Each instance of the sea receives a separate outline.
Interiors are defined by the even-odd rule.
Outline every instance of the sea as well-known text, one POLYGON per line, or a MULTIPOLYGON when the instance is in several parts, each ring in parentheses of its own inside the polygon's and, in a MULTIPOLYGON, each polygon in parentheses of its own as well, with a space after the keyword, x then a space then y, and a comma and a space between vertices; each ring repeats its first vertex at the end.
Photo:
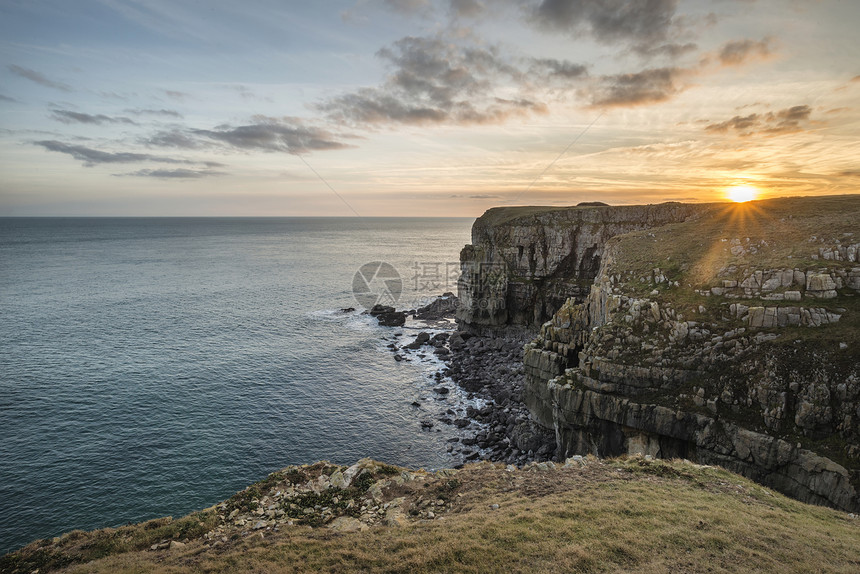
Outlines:
POLYGON ((412 309, 447 291, 455 292, 460 248, 469 241, 472 218, 0 218, 0 554, 72 530, 117 526, 169 515, 176 517, 210 506, 284 466, 325 460, 348 465, 364 457, 416 468, 444 468, 460 463, 446 448, 459 431, 454 427, 421 425, 448 409, 460 412, 470 399, 453 388, 447 395, 433 392, 442 364, 431 355, 397 362, 388 345, 406 342, 422 330, 447 328, 410 321, 403 327, 383 327, 363 311, 374 292, 380 302, 412 309))

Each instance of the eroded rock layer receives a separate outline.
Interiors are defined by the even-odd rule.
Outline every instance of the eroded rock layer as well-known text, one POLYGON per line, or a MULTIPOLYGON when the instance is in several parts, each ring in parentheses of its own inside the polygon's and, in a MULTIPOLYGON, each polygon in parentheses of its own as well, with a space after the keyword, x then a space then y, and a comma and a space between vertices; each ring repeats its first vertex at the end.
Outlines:
MULTIPOLYGON (((641 210, 665 209, 675 217, 664 225, 652 219, 641 222, 642 229, 624 234, 598 230, 586 209, 571 209, 571 216, 552 215, 553 221, 580 221, 565 233, 547 234, 546 214, 503 218, 504 210, 491 215, 502 224, 499 231, 491 231, 492 221, 483 221, 472 234, 480 242, 464 252, 464 264, 477 253, 491 261, 504 260, 507 313, 483 314, 460 310, 463 323, 473 326, 530 325, 551 314, 523 355, 526 379, 523 397, 533 416, 556 434, 559 457, 590 453, 602 456, 635 453, 721 465, 802 500, 857 512, 860 508, 860 350, 860 260, 860 200, 844 197, 779 199, 732 206, 652 206, 641 210), (527 236, 529 221, 534 228, 531 237, 545 237, 548 267, 530 266, 532 280, 541 272, 545 279, 526 289, 510 285, 526 284, 522 263, 507 263, 517 246, 509 238, 527 236), (581 271, 577 224, 587 226, 589 236, 611 235, 600 246, 600 265, 592 277, 581 271), (566 248, 580 265, 562 268, 566 248), (564 293, 566 300, 553 309, 558 293, 564 293), (528 317, 528 301, 538 305, 528 317), (498 237, 503 241, 497 247, 487 244, 498 237)), ((474 279, 466 278, 463 287, 476 292, 474 279)))
POLYGON ((535 332, 570 296, 580 300, 586 296, 598 272, 607 240, 616 235, 685 220, 689 217, 706 211, 713 206, 667 203, 647 206, 587 206, 568 208, 492 208, 474 223, 472 230, 472 243, 461 250, 461 276, 458 284, 460 305, 457 317, 460 327, 475 334, 495 334, 513 330, 535 332))

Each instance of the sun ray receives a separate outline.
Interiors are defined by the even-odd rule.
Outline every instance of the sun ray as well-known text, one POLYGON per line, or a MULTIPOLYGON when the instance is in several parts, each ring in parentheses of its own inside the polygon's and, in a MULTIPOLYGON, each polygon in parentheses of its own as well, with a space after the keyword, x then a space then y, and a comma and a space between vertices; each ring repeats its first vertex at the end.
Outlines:
POLYGON ((744 202, 737 202, 718 209, 705 227, 711 231, 706 236, 717 238, 705 251, 701 257, 692 266, 689 275, 696 287, 704 287, 712 284, 715 277, 721 268, 728 264, 732 258, 724 248, 724 241, 738 239, 742 241, 753 240, 763 235, 764 230, 770 225, 770 217, 759 202, 748 203, 744 202))
POLYGON ((755 187, 751 185, 735 185, 726 189, 726 197, 732 201, 739 203, 755 200, 759 194, 759 190, 755 187))

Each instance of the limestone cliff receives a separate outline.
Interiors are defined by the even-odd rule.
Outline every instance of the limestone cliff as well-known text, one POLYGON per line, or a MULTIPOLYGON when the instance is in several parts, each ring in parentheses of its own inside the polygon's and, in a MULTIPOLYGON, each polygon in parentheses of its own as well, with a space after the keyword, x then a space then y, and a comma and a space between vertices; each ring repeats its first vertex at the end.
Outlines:
POLYGON ((629 209, 629 214, 663 214, 641 222, 639 230, 624 234, 623 224, 602 232, 593 220, 606 218, 579 207, 563 217, 557 210, 523 216, 499 210, 475 224, 472 247, 464 250, 464 277, 472 261, 502 261, 508 289, 480 290, 468 275, 461 286, 471 295, 505 296, 506 310, 492 314, 461 311, 461 323, 468 328, 534 324, 551 314, 535 340, 526 346, 524 399, 536 420, 555 431, 561 457, 589 453, 605 456, 636 452, 659 457, 682 457, 709 464, 719 464, 800 499, 852 511, 860 511, 860 350, 860 198, 844 197, 769 200, 740 205, 706 206, 663 205, 629 209), (586 249, 572 237, 603 237, 589 245, 601 262, 591 275, 582 264, 586 249), (539 238, 540 249, 521 263, 515 238, 539 238), (546 233, 551 221, 577 221, 563 232, 546 233), (559 294, 567 298, 553 309, 559 294), (529 302, 537 304, 529 316, 529 302))
POLYGON ((457 317, 460 328, 476 334, 487 334, 515 330, 536 333, 539 327, 570 297, 580 300, 586 296, 598 272, 607 240, 616 235, 681 221, 707 210, 713 206, 668 203, 648 206, 585 206, 569 208, 492 208, 474 223, 472 230, 472 243, 461 251, 461 275, 458 286, 461 305, 457 317))

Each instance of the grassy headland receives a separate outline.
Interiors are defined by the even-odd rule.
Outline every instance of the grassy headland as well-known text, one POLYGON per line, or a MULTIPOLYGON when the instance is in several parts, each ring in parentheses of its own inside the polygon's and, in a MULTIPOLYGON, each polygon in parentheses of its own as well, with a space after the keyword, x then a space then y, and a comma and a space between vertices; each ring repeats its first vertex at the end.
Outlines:
POLYGON ((602 461, 589 457, 562 465, 539 463, 520 469, 487 463, 472 465, 460 471, 415 472, 370 462, 345 489, 336 486, 347 469, 324 463, 287 469, 250 487, 222 504, 178 520, 162 519, 115 529, 71 533, 53 540, 38 541, 2 558, 1 572, 268 572, 745 572, 857 572, 860 567, 860 519, 838 511, 797 502, 722 469, 677 461, 649 460, 639 457, 602 461), (260 501, 281 500, 281 520, 264 528, 240 518, 245 511, 259 514, 260 501), (289 500, 304 502, 290 505, 280 496, 304 481, 322 491, 296 490, 289 500), (335 491, 342 512, 333 508, 330 493, 335 491), (315 502, 316 511, 304 513, 299 506, 315 502), (330 505, 320 514, 320 503, 330 505), (300 518, 288 520, 290 511, 300 518))

